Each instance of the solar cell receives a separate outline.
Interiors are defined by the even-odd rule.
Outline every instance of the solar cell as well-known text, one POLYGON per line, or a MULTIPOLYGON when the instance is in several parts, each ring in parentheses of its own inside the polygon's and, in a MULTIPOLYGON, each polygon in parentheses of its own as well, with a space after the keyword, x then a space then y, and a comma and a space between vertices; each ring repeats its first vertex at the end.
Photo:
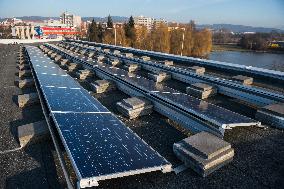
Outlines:
POLYGON ((94 112, 92 113, 103 112, 109 112, 105 107, 101 105, 98 101, 88 94, 85 90, 80 87, 75 88, 55 87, 42 87, 42 90, 50 108, 51 112, 78 112, 87 113, 94 112))

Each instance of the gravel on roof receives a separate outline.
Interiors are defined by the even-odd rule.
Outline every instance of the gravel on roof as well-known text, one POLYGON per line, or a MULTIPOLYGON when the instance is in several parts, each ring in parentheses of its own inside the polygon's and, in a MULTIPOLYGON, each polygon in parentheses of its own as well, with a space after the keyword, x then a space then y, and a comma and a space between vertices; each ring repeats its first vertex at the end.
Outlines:
MULTIPOLYGON (((202 178, 193 171, 189 169, 177 175, 170 173, 164 174, 160 172, 156 172, 103 181, 99 183, 99 188, 124 189, 141 189, 145 188, 150 189, 210 188, 281 188, 284 184, 284 131, 273 128, 241 127, 226 131, 225 140, 231 143, 235 151, 234 161, 205 178, 202 178)), ((25 148, 3 154, 0 153, 0 188, 62 188, 66 187, 61 169, 53 145, 51 141, 45 141, 25 148)), ((19 45, 0 45, 0 152, 19 148, 16 131, 17 127, 24 124, 44 119, 40 105, 19 109, 15 102, 15 95, 29 91, 22 91, 14 86, 15 73, 17 72, 16 65, 16 54, 19 48, 19 45)), ((120 91, 116 90, 101 94, 94 94, 95 97, 129 127, 150 145, 175 166, 183 164, 175 157, 172 151, 172 147, 173 143, 177 142, 190 135, 190 133, 181 130, 179 126, 167 118, 155 112, 150 115, 133 120, 127 120, 116 110, 115 103, 129 96, 120 91)), ((80 82, 86 89, 90 90, 86 82, 80 82)), ((231 103, 236 107, 237 103, 231 103)))

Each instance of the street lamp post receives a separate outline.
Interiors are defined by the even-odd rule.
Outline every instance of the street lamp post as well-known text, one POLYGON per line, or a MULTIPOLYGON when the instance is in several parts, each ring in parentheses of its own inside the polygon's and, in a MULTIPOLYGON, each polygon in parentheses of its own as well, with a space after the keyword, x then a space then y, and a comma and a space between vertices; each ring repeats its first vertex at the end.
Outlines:
POLYGON ((184 45, 185 33, 185 28, 183 28, 182 42, 181 47, 181 57, 183 54, 184 45))
POLYGON ((115 47, 117 44, 117 36, 116 25, 114 23, 114 27, 115 39, 115 47))

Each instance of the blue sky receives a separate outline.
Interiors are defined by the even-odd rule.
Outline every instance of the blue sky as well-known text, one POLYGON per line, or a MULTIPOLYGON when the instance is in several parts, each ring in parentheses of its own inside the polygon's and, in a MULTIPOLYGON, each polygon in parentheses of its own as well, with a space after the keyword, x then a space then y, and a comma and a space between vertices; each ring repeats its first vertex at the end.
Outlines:
POLYGON ((284 0, 0 0, 0 17, 25 16, 59 16, 61 12, 66 11, 82 16, 98 16, 103 17, 109 14, 117 16, 143 15, 158 18, 165 18, 171 21, 186 22, 190 20, 194 20, 199 24, 227 23, 232 24, 238 24, 254 26, 275 27, 284 29, 284 0))

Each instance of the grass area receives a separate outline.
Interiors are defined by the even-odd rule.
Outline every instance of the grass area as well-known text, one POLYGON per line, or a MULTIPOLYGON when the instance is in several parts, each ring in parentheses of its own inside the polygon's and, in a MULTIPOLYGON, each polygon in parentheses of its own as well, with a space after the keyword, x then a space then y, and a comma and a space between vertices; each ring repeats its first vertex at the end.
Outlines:
POLYGON ((213 44, 212 49, 212 51, 241 51, 245 52, 250 51, 250 50, 242 48, 242 47, 232 44, 228 44, 216 45, 213 44))

